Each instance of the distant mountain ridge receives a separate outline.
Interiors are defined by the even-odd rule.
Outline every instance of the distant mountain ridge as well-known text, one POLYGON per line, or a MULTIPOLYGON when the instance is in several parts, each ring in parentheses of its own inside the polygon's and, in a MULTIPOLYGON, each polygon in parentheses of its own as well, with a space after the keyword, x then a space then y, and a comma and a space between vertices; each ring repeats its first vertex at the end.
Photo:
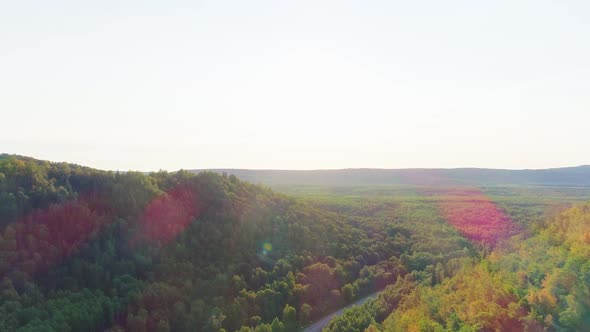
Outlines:
POLYGON ((191 170, 191 172, 211 171, 235 176, 246 181, 272 186, 279 185, 341 186, 362 185, 485 185, 490 186, 513 185, 575 186, 590 186, 590 165, 558 168, 513 170, 501 169, 471 168, 460 168, 446 169, 438 168, 428 169, 424 168, 408 169, 372 169, 368 168, 324 170, 261 170, 239 169, 213 169, 191 170))

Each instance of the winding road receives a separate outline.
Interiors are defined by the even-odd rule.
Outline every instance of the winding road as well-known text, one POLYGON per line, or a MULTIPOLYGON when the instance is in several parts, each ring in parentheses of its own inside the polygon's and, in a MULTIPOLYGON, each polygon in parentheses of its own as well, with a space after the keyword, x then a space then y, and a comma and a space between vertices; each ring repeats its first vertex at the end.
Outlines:
POLYGON ((356 305, 360 305, 364 303, 368 300, 372 298, 376 297, 379 292, 375 292, 363 298, 358 300, 353 303, 334 312, 322 318, 313 324, 309 326, 302 331, 307 332, 321 332, 322 329, 327 326, 330 321, 335 317, 341 315, 343 311, 356 305))

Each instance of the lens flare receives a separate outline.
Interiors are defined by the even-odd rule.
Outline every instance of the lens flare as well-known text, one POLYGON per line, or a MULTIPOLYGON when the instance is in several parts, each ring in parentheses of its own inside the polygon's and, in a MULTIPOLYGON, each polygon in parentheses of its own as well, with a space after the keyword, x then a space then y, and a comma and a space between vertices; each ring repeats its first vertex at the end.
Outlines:
POLYGON ((272 244, 269 242, 265 242, 262 247, 263 247, 263 252, 265 255, 272 251, 272 244))
POLYGON ((198 201, 198 196, 188 187, 179 186, 170 190, 166 193, 155 198, 146 206, 139 220, 141 227, 139 232, 132 242, 134 243, 142 239, 146 239, 152 242, 157 242, 163 244, 170 242, 186 229, 194 218, 198 217, 201 211, 198 201))

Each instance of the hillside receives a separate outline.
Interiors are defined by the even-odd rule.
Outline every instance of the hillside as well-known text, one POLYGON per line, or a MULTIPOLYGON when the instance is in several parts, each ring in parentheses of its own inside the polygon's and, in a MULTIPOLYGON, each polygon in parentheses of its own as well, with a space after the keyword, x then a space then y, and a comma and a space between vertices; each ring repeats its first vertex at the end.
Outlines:
POLYGON ((52 163, 25 157, 1 155, 0 163, 0 331, 221 331, 262 331, 275 330, 294 331, 333 310, 402 279, 427 278, 423 271, 438 263, 445 264, 475 255, 472 245, 440 217, 433 206, 411 204, 413 213, 407 214, 409 208, 392 202, 365 202, 342 211, 303 202, 239 180, 235 177, 203 172, 196 175, 186 172, 145 174, 136 172, 112 173, 65 163, 52 163))
POLYGON ((377 186, 352 187, 335 190, 312 187, 291 197, 239 179, 233 175, 204 172, 114 173, 66 163, 54 163, 21 156, 0 155, 0 331, 188 331, 295 332, 370 294, 380 294, 329 322, 324 331, 473 330, 577 330, 588 324, 588 214, 588 204, 579 204, 557 215, 555 210, 590 198, 590 192, 584 187, 527 188, 521 186, 485 189, 474 186, 412 186, 394 189, 377 186))
POLYGON ((543 331, 586 331, 590 320, 589 284, 590 272, 590 203, 576 205, 546 220, 542 227, 530 237, 517 237, 505 243, 478 262, 464 262, 460 270, 452 276, 441 274, 436 274, 437 282, 423 281, 410 285, 399 283, 390 286, 375 299, 370 300, 361 306, 346 310, 344 315, 331 321, 324 332, 364 331, 543 331))
MULTIPOLYGON (((284 185, 339 186, 386 185, 484 185, 489 186, 522 185, 569 186, 590 186, 590 166, 529 170, 516 170, 469 168, 445 169, 351 169, 329 170, 261 170, 233 169, 210 169, 214 172, 232 174, 243 180, 255 183, 259 183, 271 186, 284 185)), ((191 170, 197 173, 203 170, 191 170)))

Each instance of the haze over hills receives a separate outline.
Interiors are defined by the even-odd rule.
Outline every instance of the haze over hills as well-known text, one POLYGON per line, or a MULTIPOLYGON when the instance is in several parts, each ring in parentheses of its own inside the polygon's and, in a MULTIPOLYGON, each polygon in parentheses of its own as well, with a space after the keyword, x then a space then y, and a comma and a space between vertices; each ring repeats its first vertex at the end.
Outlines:
MULTIPOLYGON (((476 185, 499 186, 503 185, 590 186, 590 165, 583 166, 543 169, 532 169, 518 170, 477 168, 431 169, 422 168, 412 169, 373 169, 369 168, 355 169, 313 170, 261 170, 239 169, 206 169, 210 171, 234 175, 243 180, 255 183, 259 183, 271 186, 282 185, 354 186, 359 185, 476 185)), ((206 170, 191 170, 196 173, 206 170)))

